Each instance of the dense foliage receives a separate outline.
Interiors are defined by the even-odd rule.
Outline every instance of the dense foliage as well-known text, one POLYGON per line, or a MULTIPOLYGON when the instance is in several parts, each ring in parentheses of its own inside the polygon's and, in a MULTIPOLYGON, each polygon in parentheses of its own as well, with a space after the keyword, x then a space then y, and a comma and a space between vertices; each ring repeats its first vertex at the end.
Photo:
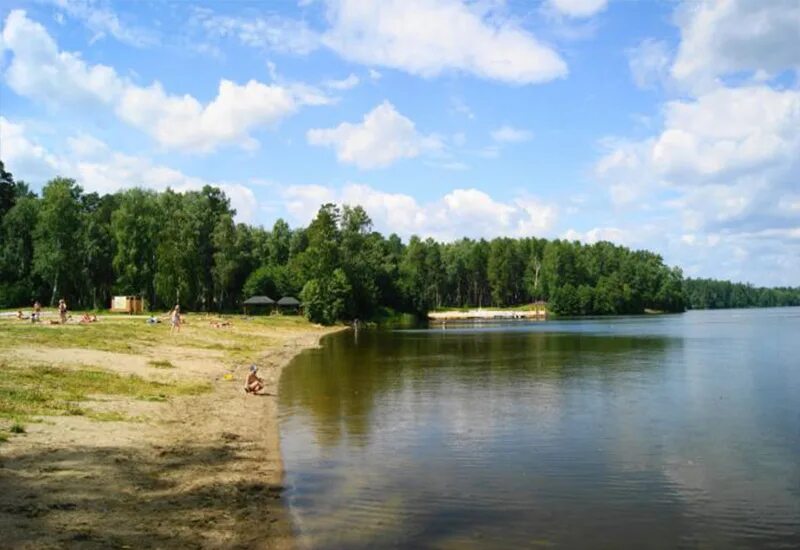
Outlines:
POLYGON ((418 313, 441 307, 512 306, 547 300, 551 312, 568 315, 638 313, 647 310, 684 311, 684 281, 680 269, 665 266, 660 256, 646 251, 634 251, 606 242, 588 245, 560 240, 498 238, 490 241, 465 239, 446 244, 412 237, 406 245, 396 234, 386 237, 372 230, 372 222, 362 207, 323 205, 308 228, 292 229, 281 219, 270 230, 236 223, 228 198, 214 187, 182 193, 133 189, 108 195, 85 193, 72 179, 56 178, 45 185, 39 198, 0 165, 0 308, 26 305, 37 299, 51 304, 64 296, 72 307, 108 308, 112 294, 144 295, 151 308, 167 308, 178 302, 190 310, 234 311, 249 295, 299 296, 310 319, 328 324, 340 319, 369 318, 385 308, 418 313))
POLYGON ((749 284, 735 283, 710 279, 690 279, 685 280, 684 284, 687 306, 692 309, 713 309, 790 306, 800 306, 800 287, 796 288, 781 287, 773 288, 755 287, 749 284))

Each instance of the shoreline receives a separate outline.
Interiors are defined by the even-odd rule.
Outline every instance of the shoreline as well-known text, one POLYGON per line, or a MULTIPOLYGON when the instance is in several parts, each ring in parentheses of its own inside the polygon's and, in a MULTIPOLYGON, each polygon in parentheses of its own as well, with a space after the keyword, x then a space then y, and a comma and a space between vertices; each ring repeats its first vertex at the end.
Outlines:
MULTIPOLYGON (((91 396, 92 411, 120 411, 132 420, 101 422, 82 416, 47 416, 26 425, 26 431, 0 444, 0 532, 4 533, 3 543, 16 548, 65 547, 260 548, 279 549, 297 545, 289 507, 282 497, 284 475, 276 396, 282 371, 298 353, 320 345, 321 337, 346 329, 342 327, 321 327, 310 325, 286 330, 265 328, 252 335, 266 339, 265 346, 245 362, 230 352, 214 352, 198 347, 160 347, 146 355, 67 347, 13 347, 3 352, 12 365, 50 364, 69 369, 102 364, 104 370, 156 379, 205 381, 212 387, 207 393, 152 402, 117 396, 91 396), (248 363, 258 363, 267 396, 245 395, 242 385, 248 363), (160 372, 147 364, 160 357, 172 358, 176 368, 160 372)), ((186 330, 204 333, 199 315, 186 330)), ((245 329, 255 328, 237 320, 245 329)))
POLYGON ((427 314, 428 320, 437 321, 478 320, 507 319, 538 319, 545 320, 548 316, 546 309, 543 307, 532 309, 518 309, 478 308, 467 310, 432 311, 427 314))

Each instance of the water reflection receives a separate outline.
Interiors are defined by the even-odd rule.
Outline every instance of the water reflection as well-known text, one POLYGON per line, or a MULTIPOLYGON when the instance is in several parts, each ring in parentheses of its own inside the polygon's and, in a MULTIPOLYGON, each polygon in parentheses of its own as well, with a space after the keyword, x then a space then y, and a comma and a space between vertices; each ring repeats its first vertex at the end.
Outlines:
POLYGON ((331 337, 321 349, 303 353, 282 377, 280 394, 283 446, 292 506, 305 540, 315 547, 512 547, 540 545, 598 546, 791 545, 800 542, 800 468, 797 463, 800 419, 794 396, 800 388, 796 336, 800 317, 747 316, 737 321, 697 313, 684 316, 569 322, 421 331, 363 331, 331 337))

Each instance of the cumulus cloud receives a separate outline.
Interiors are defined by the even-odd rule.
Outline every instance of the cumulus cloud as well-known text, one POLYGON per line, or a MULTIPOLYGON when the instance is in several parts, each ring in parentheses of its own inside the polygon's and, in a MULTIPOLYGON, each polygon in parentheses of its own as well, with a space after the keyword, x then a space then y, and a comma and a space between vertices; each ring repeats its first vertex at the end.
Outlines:
POLYGON ((430 77, 451 71, 466 73, 482 78, 517 84, 527 84, 543 82, 566 76, 567 70, 566 64, 554 50, 538 41, 534 36, 511 21, 503 20, 478 11, 476 7, 454 0, 389 0, 378 3, 365 2, 358 0, 328 1, 327 12, 330 27, 321 37, 322 43, 349 61, 398 69, 417 75, 430 77))
POLYGON ((559 13, 566 16, 576 18, 583 18, 593 16, 606 8, 607 0, 548 0, 549 7, 559 13))
POLYGON ((516 143, 528 141, 534 136, 530 130, 518 129, 508 125, 504 125, 491 132, 491 136, 494 141, 501 143, 516 143))
POLYGON ((281 197, 294 223, 305 225, 311 220, 322 202, 362 205, 372 218, 377 229, 387 233, 395 232, 406 238, 414 234, 424 237, 432 237, 444 240, 452 240, 465 236, 474 237, 519 236, 546 235, 551 231, 557 219, 557 208, 532 197, 521 196, 505 202, 496 200, 487 193, 473 188, 452 190, 440 198, 424 203, 407 194, 385 192, 363 184, 350 183, 341 188, 335 188, 317 185, 295 185, 282 188, 281 197))
POLYGON ((681 31, 681 41, 671 73, 675 79, 697 86, 708 86, 719 75, 741 72, 765 71, 769 73, 800 68, 800 4, 795 0, 774 0, 767 2, 759 0, 693 0, 683 4, 677 12, 676 19, 681 31))
POLYGON ((665 107, 663 128, 659 134, 638 142, 613 143, 609 152, 595 165, 595 175, 609 186, 618 203, 629 202, 638 198, 642 191, 651 193, 658 188, 668 188, 680 196, 671 203, 693 218, 692 226, 714 221, 739 220, 749 214, 754 222, 770 223, 768 213, 775 214, 782 199, 800 180, 797 153, 800 149, 800 91, 776 90, 766 86, 751 86, 739 88, 720 88, 692 100, 671 101, 665 107))
MULTIPOLYGON (((238 143, 245 148, 255 148, 259 145, 249 134, 250 130, 257 127, 273 124, 295 112, 304 101, 290 88, 274 84, 268 85, 252 80, 242 86, 227 80, 221 80, 216 98, 204 106, 191 95, 175 96, 166 94, 159 82, 149 87, 127 86, 119 101, 117 111, 121 119, 150 134, 163 146, 201 152, 213 151, 219 144, 238 143)), ((326 101, 320 96, 319 102, 326 101)))
POLYGON ((440 140, 432 135, 424 136, 417 131, 414 122, 398 112, 390 102, 385 101, 365 115, 361 123, 343 123, 332 129, 311 129, 306 133, 309 144, 334 147, 339 162, 355 165, 360 168, 367 169, 385 167, 400 159, 416 157, 424 152, 439 149, 442 145, 440 140))
POLYGON ((69 106, 81 105, 94 107, 99 103, 113 108, 120 119, 149 134, 163 147, 194 152, 211 152, 221 145, 235 144, 251 150, 259 144, 249 133, 256 128, 273 125, 306 105, 320 105, 331 101, 326 95, 312 87, 299 84, 266 84, 253 80, 241 85, 227 80, 220 81, 217 97, 205 105, 189 94, 180 96, 168 94, 157 81, 146 87, 139 86, 122 77, 110 66, 87 64, 78 54, 59 51, 55 42, 43 26, 27 17, 24 11, 14 10, 8 15, 3 32, 3 43, 14 55, 5 75, 8 84, 16 93, 54 105, 69 106))
POLYGON ((122 91, 124 84, 112 68, 101 64, 89 65, 77 54, 59 51, 57 45, 42 25, 29 19, 23 10, 13 10, 7 17, 2 35, 2 43, 4 48, 13 52, 14 56, 5 72, 5 80, 9 87, 20 95, 37 99, 52 105, 62 103, 111 104, 122 91))
POLYGON ((231 200, 231 204, 237 211, 237 221, 254 223, 257 206, 257 200, 251 189, 239 183, 212 181, 187 175, 182 172, 163 165, 156 164, 146 157, 130 155, 111 150, 104 142, 88 134, 78 134, 67 139, 69 154, 53 153, 26 135, 26 126, 0 117, 0 154, 8 169, 14 173, 16 178, 38 184, 60 175, 73 178, 88 192, 112 193, 124 188, 138 187, 163 190, 169 187, 176 191, 199 190, 205 185, 213 185, 221 188, 231 200))
MULTIPOLYGON (((673 60, 667 44, 647 39, 628 54, 634 81, 643 88, 670 80, 666 90, 682 89, 683 97, 663 104, 661 128, 642 139, 605 139, 602 144, 606 152, 594 166, 594 176, 606 186, 622 220, 636 220, 619 228, 645 245, 665 252, 668 259, 686 267, 687 274, 748 280, 763 284, 797 284, 795 273, 800 269, 800 219, 795 208, 800 177, 800 93, 796 86, 779 87, 773 76, 800 68, 800 51, 797 47, 800 25, 800 4, 792 0, 769 2, 753 0, 702 0, 681 3, 674 17, 682 36, 673 60), (635 222, 657 218, 657 231, 643 231, 635 222)), ((591 232, 578 236, 591 239, 591 232)))

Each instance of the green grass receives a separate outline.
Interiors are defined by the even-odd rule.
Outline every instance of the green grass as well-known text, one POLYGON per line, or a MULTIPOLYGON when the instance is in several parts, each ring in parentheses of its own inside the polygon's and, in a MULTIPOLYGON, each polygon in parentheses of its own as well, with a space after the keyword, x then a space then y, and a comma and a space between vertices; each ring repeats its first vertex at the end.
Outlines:
POLYGON ((16 434, 20 434, 25 433, 25 429, 23 425, 18 422, 16 422, 10 427, 9 431, 12 433, 16 434))
POLYGON ((197 395, 209 391, 212 387, 207 383, 168 383, 146 380, 137 376, 125 376, 93 369, 72 369, 34 366, 30 367, 13 367, 0 361, 0 421, 5 420, 12 423, 10 431, 17 434, 16 427, 24 430, 23 423, 37 416, 53 416, 60 415, 83 416, 101 421, 120 421, 129 419, 118 412, 96 412, 82 407, 81 403, 89 400, 92 395, 125 396, 148 401, 164 401, 173 396, 197 395))
POLYGON ((232 322, 234 326, 229 328, 215 328, 209 325, 211 320, 200 314, 187 316, 188 324, 184 326, 180 333, 170 334, 168 322, 152 326, 147 325, 144 318, 131 318, 127 316, 102 317, 98 322, 86 325, 71 323, 65 325, 33 324, 12 319, 0 319, 0 350, 18 347, 78 348, 130 354, 145 354, 154 347, 161 346, 214 350, 223 353, 232 360, 242 360, 262 352, 275 344, 276 340, 262 335, 268 330, 296 331, 308 330, 311 326, 305 318, 294 316, 268 316, 245 319, 240 316, 227 316, 226 320, 232 322))

